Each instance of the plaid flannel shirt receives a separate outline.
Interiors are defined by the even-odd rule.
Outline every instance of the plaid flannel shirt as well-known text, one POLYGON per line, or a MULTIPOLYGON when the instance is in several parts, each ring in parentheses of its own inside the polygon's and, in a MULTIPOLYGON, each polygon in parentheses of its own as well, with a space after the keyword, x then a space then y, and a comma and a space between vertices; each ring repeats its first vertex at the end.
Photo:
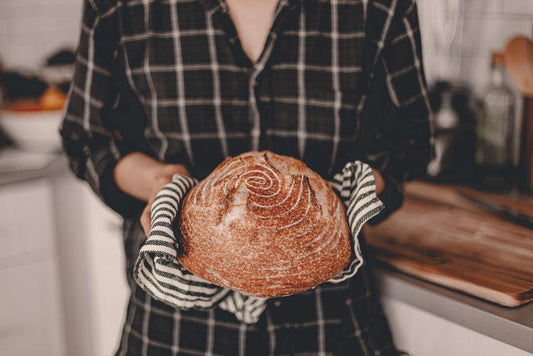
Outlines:
MULTIPOLYGON (((386 209, 372 221, 377 222, 399 207, 402 200, 402 186, 405 181, 423 175, 431 154, 429 117, 431 113, 422 66, 421 45, 415 0, 280 0, 263 50, 257 62, 252 63, 244 53, 224 0, 86 0, 74 76, 64 119, 60 131, 71 168, 79 178, 84 179, 106 204, 125 217, 125 237, 128 278, 133 290, 121 347, 140 342, 143 350, 154 346, 150 336, 152 325, 147 323, 157 304, 137 288, 132 277, 133 266, 143 241, 138 218, 145 204, 122 192, 113 180, 113 169, 119 159, 131 151, 141 151, 164 162, 185 164, 195 178, 202 180, 226 157, 252 150, 266 149, 303 160, 309 167, 329 181, 348 161, 361 160, 380 170, 387 184, 379 196, 386 209), (142 307, 134 302, 142 298, 142 307)), ((364 350, 373 349, 364 336, 373 332, 370 326, 363 331, 358 327, 364 324, 381 325, 379 307, 368 307, 368 315, 357 315, 352 322, 364 350)), ((358 282, 361 289, 349 298, 375 306, 375 296, 358 282)), ((319 312, 313 325, 321 341, 328 332, 328 319, 319 312)), ((380 342, 375 335, 376 352, 389 343, 385 326, 380 342)), ((210 330, 216 323, 211 312, 202 325, 210 330)), ((325 290, 316 288, 316 310, 322 310, 320 295, 325 290)), ((284 329, 269 323, 268 331, 284 329)), ((327 349, 327 342, 318 346, 320 353, 327 349)))
POLYGON ((430 111, 422 65, 420 38, 415 0, 280 0, 263 52, 257 62, 253 64, 244 53, 223 0, 170 0, 146 1, 86 0, 73 83, 64 120, 60 130, 71 167, 77 176, 87 181, 96 193, 112 208, 127 217, 139 214, 143 204, 120 191, 113 180, 112 169, 121 157, 131 151, 142 151, 162 161, 185 164, 196 178, 202 179, 227 157, 251 150, 269 149, 275 152, 300 158, 311 168, 328 180, 348 162, 359 159, 380 170, 387 184, 380 198, 387 207, 380 220, 400 206, 403 181, 423 174, 430 157, 430 111))

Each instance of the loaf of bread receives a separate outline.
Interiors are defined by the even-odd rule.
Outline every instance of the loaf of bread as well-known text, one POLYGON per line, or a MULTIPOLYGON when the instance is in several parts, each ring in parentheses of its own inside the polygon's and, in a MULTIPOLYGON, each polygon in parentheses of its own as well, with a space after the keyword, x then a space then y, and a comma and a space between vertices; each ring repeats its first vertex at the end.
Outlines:
POLYGON ((180 221, 183 252, 177 259, 190 272, 217 285, 239 291, 245 295, 263 297, 279 297, 303 292, 327 281, 342 271, 351 258, 349 229, 343 204, 330 187, 327 182, 297 159, 265 151, 247 153, 225 160, 204 180, 192 189, 184 200, 180 221))

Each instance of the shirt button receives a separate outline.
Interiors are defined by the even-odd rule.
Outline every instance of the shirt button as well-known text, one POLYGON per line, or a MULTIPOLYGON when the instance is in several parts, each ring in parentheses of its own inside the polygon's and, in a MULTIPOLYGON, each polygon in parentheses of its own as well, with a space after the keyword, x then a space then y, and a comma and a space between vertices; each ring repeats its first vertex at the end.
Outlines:
POLYGON ((279 307, 281 304, 282 303, 278 300, 277 300, 273 302, 274 306, 279 307))

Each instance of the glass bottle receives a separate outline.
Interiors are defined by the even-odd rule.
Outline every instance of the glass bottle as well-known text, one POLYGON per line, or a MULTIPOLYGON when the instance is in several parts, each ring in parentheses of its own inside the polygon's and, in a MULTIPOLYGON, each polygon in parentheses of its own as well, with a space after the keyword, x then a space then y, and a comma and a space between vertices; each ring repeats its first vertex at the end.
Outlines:
POLYGON ((477 182, 482 189, 495 192, 504 192, 509 191, 513 188, 515 175, 514 158, 514 117, 515 100, 513 92, 506 84, 504 80, 505 75, 502 53, 496 52, 492 56, 492 66, 491 81, 482 97, 482 109, 476 124, 476 146, 477 182))

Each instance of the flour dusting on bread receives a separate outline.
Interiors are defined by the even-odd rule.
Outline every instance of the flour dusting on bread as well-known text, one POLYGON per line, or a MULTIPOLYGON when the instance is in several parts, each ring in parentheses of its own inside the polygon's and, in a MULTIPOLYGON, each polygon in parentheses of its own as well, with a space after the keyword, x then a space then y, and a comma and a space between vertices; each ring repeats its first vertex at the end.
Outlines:
POLYGON ((346 266, 351 256, 349 230, 343 205, 326 182, 299 160, 265 151, 246 153, 226 160, 188 194, 183 204, 180 226, 185 254, 178 257, 181 264, 191 272, 213 283, 239 291, 243 294, 264 297, 274 297, 298 293, 314 287, 332 278, 346 266))

